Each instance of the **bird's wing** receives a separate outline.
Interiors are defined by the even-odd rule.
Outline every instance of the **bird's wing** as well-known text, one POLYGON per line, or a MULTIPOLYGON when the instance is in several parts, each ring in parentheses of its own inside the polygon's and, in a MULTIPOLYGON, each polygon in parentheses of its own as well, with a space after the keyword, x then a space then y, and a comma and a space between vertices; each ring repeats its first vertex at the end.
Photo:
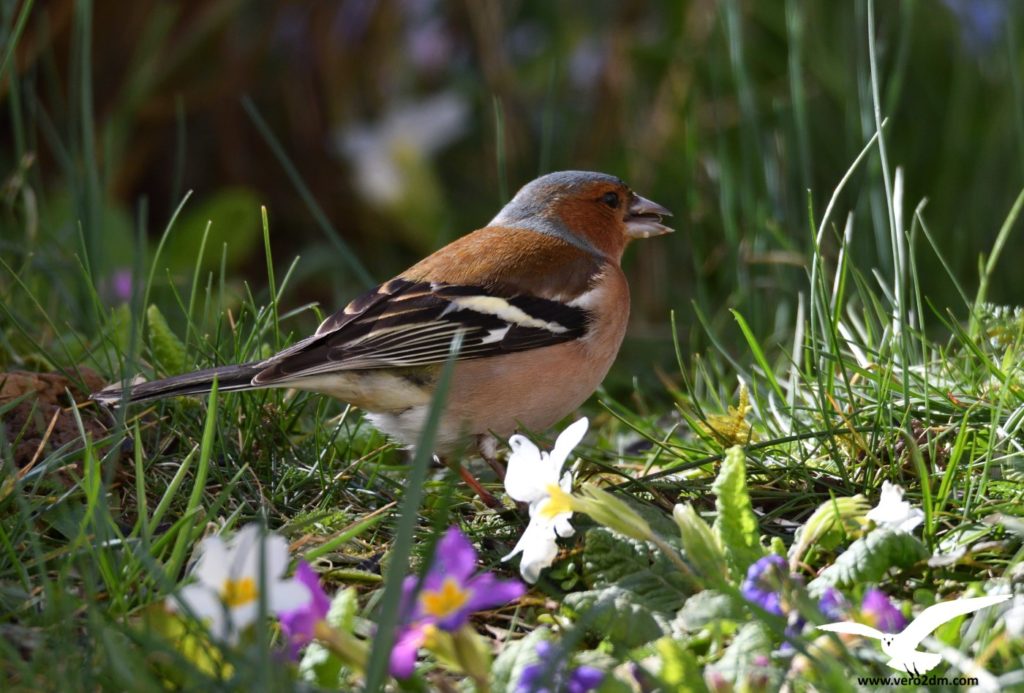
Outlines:
POLYGON ((427 366, 443 362, 448 356, 453 337, 460 332, 464 335, 458 359, 469 359, 527 350, 579 339, 587 332, 589 314, 584 308, 555 300, 479 286, 448 284, 399 278, 390 281, 356 300, 324 321, 313 336, 269 359, 253 380, 253 384, 266 384, 326 373, 359 369, 427 366))
POLYGON ((845 622, 837 622, 818 626, 817 629, 840 633, 858 635, 875 639, 882 639, 883 633, 867 625, 860 623, 847 621, 845 622))
POLYGON ((997 604, 1010 599, 1012 595, 999 595, 955 600, 937 603, 925 609, 899 634, 894 642, 894 647, 916 649, 920 642, 941 625, 959 616, 997 604))

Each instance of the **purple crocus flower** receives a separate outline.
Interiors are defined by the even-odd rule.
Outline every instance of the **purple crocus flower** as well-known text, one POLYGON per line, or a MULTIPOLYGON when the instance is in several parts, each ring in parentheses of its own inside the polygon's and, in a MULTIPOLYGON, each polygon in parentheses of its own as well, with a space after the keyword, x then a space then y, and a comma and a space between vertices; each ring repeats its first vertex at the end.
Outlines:
POLYGON ((842 594, 836 589, 832 587, 827 587, 819 600, 819 609, 822 614, 831 621, 837 621, 844 620, 850 608, 850 604, 842 594))
POLYGON ((897 633, 902 631, 907 625, 906 619, 900 610, 895 606, 884 592, 877 588, 870 588, 865 592, 861 606, 861 614, 865 621, 882 632, 897 633))
POLYGON ((278 618, 282 629, 288 641, 292 657, 297 659, 298 651, 314 638, 316 625, 325 619, 329 609, 331 601, 321 586, 316 572, 304 561, 299 561, 295 575, 296 580, 309 590, 311 598, 308 603, 296 609, 279 614, 278 618))
POLYGON ((766 611, 780 616, 784 614, 781 599, 781 592, 785 584, 789 579, 788 567, 785 559, 777 554, 770 554, 760 559, 750 566, 740 589, 741 593, 745 600, 760 607, 766 611))
POLYGON ((547 641, 540 641, 535 648, 541 661, 529 665, 523 669, 515 691, 519 693, 587 693, 597 688, 605 676, 603 671, 592 666, 580 666, 569 670, 564 652, 547 641))
POLYGON ((399 631, 391 656, 390 670, 398 678, 406 678, 413 671, 417 651, 426 641, 432 629, 455 631, 463 626, 474 612, 499 606, 518 599, 526 592, 525 586, 519 580, 502 580, 488 572, 475 574, 477 562, 477 553, 470 542, 456 526, 449 529, 438 543, 433 561, 417 591, 418 579, 414 576, 407 577, 403 584, 403 626, 399 631))

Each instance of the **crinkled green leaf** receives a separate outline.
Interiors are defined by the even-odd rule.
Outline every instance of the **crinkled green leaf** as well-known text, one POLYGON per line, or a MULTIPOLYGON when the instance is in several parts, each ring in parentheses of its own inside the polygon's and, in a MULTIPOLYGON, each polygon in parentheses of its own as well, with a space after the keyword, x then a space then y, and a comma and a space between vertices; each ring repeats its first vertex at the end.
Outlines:
POLYGON ((751 504, 746 482, 746 468, 744 451, 739 445, 728 450, 712 489, 716 497, 717 516, 713 528, 724 550, 735 580, 742 580, 749 566, 765 554, 760 542, 758 523, 751 504))
POLYGON ((603 588, 568 594, 563 601, 563 606, 575 619, 580 627, 609 643, 619 652, 645 644, 670 633, 669 616, 663 611, 651 608, 644 599, 632 591, 614 585, 603 588))
POLYGON ((168 374, 178 374, 186 371, 186 355, 184 346, 171 329, 155 303, 147 308, 147 322, 153 359, 161 371, 168 374))
POLYGON ((542 627, 534 630, 521 639, 506 641, 501 651, 495 659, 491 669, 491 684, 493 693, 510 693, 514 691, 524 669, 530 664, 539 660, 536 650, 537 644, 544 640, 551 639, 551 635, 548 629, 542 627))
POLYGON ((705 590, 690 597, 679 611, 673 624, 679 632, 698 632, 711 623, 719 624, 725 621, 741 622, 746 618, 744 610, 733 598, 726 594, 713 590, 705 590))
POLYGON ((352 633, 355 625, 355 619, 359 611, 358 594, 354 588, 350 587, 338 592, 333 598, 325 619, 329 625, 338 630, 347 633, 352 633))
POLYGON ((755 687, 750 686, 755 676, 762 676, 774 671, 776 678, 780 672, 773 668, 755 665, 754 659, 760 655, 767 657, 773 648, 769 630, 761 622, 748 622, 740 628, 732 642, 727 646, 720 659, 708 667, 711 676, 718 675, 734 686, 738 685, 751 690, 778 690, 778 684, 755 687))
POLYGON ((880 582, 890 569, 906 569, 929 557, 928 549, 912 534, 885 529, 876 529, 853 543, 836 560, 833 564, 825 569, 808 586, 811 594, 817 598, 827 587, 847 587, 859 584, 880 582))
POLYGON ((630 539, 605 528, 593 528, 586 533, 584 548, 584 580, 589 587, 598 589, 612 586, 635 593, 638 601, 645 604, 648 608, 668 615, 676 612, 692 592, 679 570, 660 550, 645 542, 630 539))

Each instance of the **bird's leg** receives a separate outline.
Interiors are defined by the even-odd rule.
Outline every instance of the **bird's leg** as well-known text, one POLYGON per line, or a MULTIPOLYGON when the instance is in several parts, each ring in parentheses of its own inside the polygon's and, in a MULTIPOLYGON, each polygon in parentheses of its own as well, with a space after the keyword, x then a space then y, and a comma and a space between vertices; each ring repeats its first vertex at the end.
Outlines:
POLYGON ((504 465, 498 460, 497 453, 498 440, 492 434, 484 434, 477 437, 477 444, 479 453, 483 459, 495 472, 499 481, 504 481, 506 470, 504 465))
POLYGON ((501 509, 503 506, 490 492, 486 490, 465 466, 459 462, 444 458, 437 458, 444 464, 458 473, 466 483, 478 496, 487 506, 493 509, 501 509))

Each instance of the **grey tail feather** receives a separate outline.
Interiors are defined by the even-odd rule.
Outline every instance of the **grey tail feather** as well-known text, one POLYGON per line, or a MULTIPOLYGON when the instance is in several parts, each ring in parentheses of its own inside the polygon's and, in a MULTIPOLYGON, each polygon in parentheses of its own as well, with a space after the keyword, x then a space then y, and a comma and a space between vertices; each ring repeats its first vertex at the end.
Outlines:
POLYGON ((218 380, 218 392, 265 388, 265 386, 252 385, 252 378, 264 368, 256 362, 247 364, 215 367, 153 381, 138 383, 116 383, 92 394, 90 398, 102 404, 117 406, 128 403, 178 396, 203 394, 210 391, 215 377, 218 380))

